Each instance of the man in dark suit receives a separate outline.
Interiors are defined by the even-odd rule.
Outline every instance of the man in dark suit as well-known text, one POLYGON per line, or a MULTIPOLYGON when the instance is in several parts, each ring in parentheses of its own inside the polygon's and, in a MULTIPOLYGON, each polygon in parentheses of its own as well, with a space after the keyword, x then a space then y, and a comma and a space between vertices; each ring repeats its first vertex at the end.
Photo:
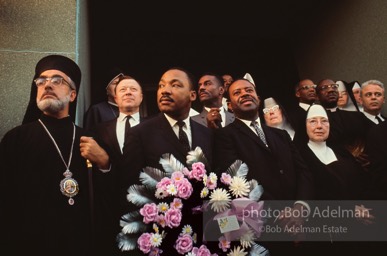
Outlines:
MULTIPOLYGON (((386 217, 387 211, 385 206, 387 198, 387 163, 386 159, 387 153, 387 122, 384 121, 377 125, 372 125, 369 130, 367 136, 365 151, 369 157, 370 163, 369 174, 371 174, 372 179, 366 194, 366 198, 370 200, 381 200, 377 207, 372 207, 375 218, 373 226, 373 230, 381 237, 385 238, 387 236, 386 232, 387 228, 386 217)), ((385 239, 382 239, 385 241, 372 243, 372 245, 367 248, 375 248, 379 252, 386 251, 387 243, 385 239)), ((372 252, 374 256, 379 254, 372 252)))
POLYGON ((374 183, 370 187, 370 199, 385 200, 387 199, 387 163, 386 159, 387 153, 387 122, 382 122, 381 124, 375 125, 370 128, 367 135, 366 146, 365 151, 369 157, 370 163, 370 172, 373 176, 374 183))
MULTIPOLYGON (((143 94, 141 85, 133 77, 125 75, 121 75, 114 86, 114 99, 119 108, 119 114, 117 118, 96 124, 94 131, 108 153, 110 158, 110 162, 114 165, 118 163, 122 156, 122 149, 125 139, 125 134, 130 128, 135 126, 140 123, 141 119, 139 112, 141 104, 143 100, 143 94)), ((115 184, 119 179, 118 174, 116 169, 112 168, 108 173, 95 175, 95 179, 105 186, 100 186, 95 191, 95 197, 101 207, 96 211, 97 227, 97 240, 101 254, 111 254, 115 251, 119 251, 115 239, 120 230, 119 221, 121 214, 118 210, 117 206, 119 203, 119 190, 115 184)))
POLYGON ((121 157, 125 139, 125 133, 129 127, 133 127, 139 124, 143 119, 140 115, 140 106, 143 100, 143 95, 142 88, 139 82, 132 77, 127 75, 122 75, 117 82, 117 84, 114 89, 114 99, 119 108, 119 113, 118 118, 97 124, 95 131, 100 139, 108 146, 110 159, 113 163, 121 157), (129 123, 128 127, 126 125, 129 123))
POLYGON ((331 79, 323 79, 317 84, 316 90, 320 103, 327 111, 330 122, 330 134, 328 138, 327 143, 334 146, 336 145, 344 147, 366 168, 368 164, 368 159, 364 154, 365 136, 370 126, 368 119, 360 111, 349 111, 338 109, 337 105, 338 97, 338 85, 331 79))
POLYGON ((288 111, 288 113, 295 130, 297 131, 300 126, 304 126, 305 124, 306 112, 311 104, 313 104, 317 100, 316 89, 315 91, 316 85, 312 80, 308 79, 303 79, 298 82, 295 86, 294 91, 295 89, 295 96, 298 100, 298 104, 288 111))
POLYGON ((378 80, 369 80, 361 84, 360 96, 360 100, 362 104, 363 108, 363 113, 369 120, 371 124, 379 124, 387 119, 381 113, 385 101, 384 90, 385 92, 383 83, 378 80))
MULTIPOLYGON (((164 73, 159 81, 157 93, 157 101, 159 109, 161 113, 134 127, 130 130, 128 138, 123 150, 123 159, 119 169, 120 173, 120 187, 121 191, 120 198, 127 205, 122 205, 125 211, 134 207, 126 199, 128 187, 134 184, 139 184, 139 175, 144 167, 151 167, 163 170, 159 162, 162 155, 167 153, 172 155, 183 164, 186 165, 186 158, 188 151, 197 147, 201 148, 210 164, 212 157, 212 131, 205 127, 191 120, 189 113, 192 103, 196 98, 196 92, 194 88, 196 83, 194 77, 188 72, 181 68, 171 68, 164 73), (185 141, 179 140, 179 132, 181 124, 183 130, 186 134, 185 141)), ((175 231, 170 231, 166 238, 167 241, 163 241, 163 250, 166 255, 176 255, 176 251, 172 246, 177 239, 172 235, 175 231)), ((197 233, 198 231, 198 241, 200 238, 202 224, 200 218, 194 219, 190 218, 186 224, 190 223, 197 233)), ((184 226, 184 219, 181 226, 184 226)), ((211 166, 207 166, 208 171, 211 166)), ((180 228, 177 232, 181 232, 180 228)))
POLYGON ((200 77, 198 84, 198 92, 200 101, 203 105, 203 109, 201 113, 197 115, 192 117, 192 121, 193 120, 206 127, 213 128, 218 128, 226 126, 234 121, 234 115, 226 110, 222 104, 223 95, 225 94, 225 90, 223 82, 221 78, 217 75, 213 73, 206 73, 200 77))
MULTIPOLYGON (((247 164, 249 171, 246 180, 255 179, 263 186, 264 191, 261 200, 291 200, 294 204, 293 209, 309 208, 303 200, 312 199, 313 193, 312 177, 308 168, 293 144, 289 135, 286 131, 266 126, 261 121, 259 115, 259 107, 260 101, 254 85, 246 79, 240 79, 233 82, 229 88, 229 93, 232 109, 235 116, 235 121, 229 125, 221 129, 217 129, 215 133, 214 154, 214 164, 216 171, 220 170, 224 172, 234 161, 238 159, 247 164), (258 135, 263 132, 265 136, 261 139, 258 135), (258 126, 255 130, 254 125, 258 126)), ((276 243, 272 244, 266 244, 272 256, 281 255, 285 251, 294 249, 292 243, 285 243, 280 245, 276 243)))

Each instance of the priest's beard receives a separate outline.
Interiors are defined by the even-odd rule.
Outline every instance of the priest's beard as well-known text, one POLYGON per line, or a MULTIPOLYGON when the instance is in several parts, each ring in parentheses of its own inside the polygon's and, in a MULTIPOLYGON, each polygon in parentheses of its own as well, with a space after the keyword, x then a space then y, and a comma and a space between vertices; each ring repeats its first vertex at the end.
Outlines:
POLYGON ((55 114, 64 109, 67 104, 69 104, 70 100, 70 94, 63 97, 64 98, 56 99, 50 99, 52 98, 42 100, 37 103, 39 109, 43 112, 47 112, 51 114, 55 114))

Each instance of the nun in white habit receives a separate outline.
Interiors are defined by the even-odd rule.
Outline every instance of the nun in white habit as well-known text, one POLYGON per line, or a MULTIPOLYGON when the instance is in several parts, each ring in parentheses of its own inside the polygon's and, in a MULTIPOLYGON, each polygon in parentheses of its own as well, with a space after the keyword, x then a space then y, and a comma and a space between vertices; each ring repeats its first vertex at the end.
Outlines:
MULTIPOLYGON (((321 105, 315 104, 308 109, 306 120, 306 131, 309 140, 299 147, 302 156, 308 165, 314 179, 316 200, 329 200, 333 206, 334 201, 343 209, 355 209, 364 208, 364 206, 356 205, 353 200, 365 200, 365 191, 368 187, 367 174, 362 168, 351 154, 346 150, 341 148, 330 146, 326 143, 330 129, 329 119, 325 110, 321 105)), ((307 251, 311 249, 311 252, 304 255, 315 255, 319 256, 326 255, 376 255, 363 252, 369 251, 369 247, 367 243, 350 242, 338 242, 345 241, 345 235, 327 233, 325 234, 310 234, 316 237, 314 241, 322 241, 315 243, 307 243, 304 245, 307 251)), ((374 216, 370 216, 370 219, 365 218, 361 219, 340 219, 340 223, 344 226, 351 227, 352 232, 356 232, 364 237, 370 234, 366 232, 364 223, 371 221, 374 216)), ((329 224, 331 220, 333 225, 337 225, 337 221, 333 218, 329 218, 325 221, 329 224)), ((320 225, 326 220, 317 219, 317 224, 320 225)), ((311 227, 315 224, 311 218, 311 227)))
POLYGON ((368 185, 366 173, 351 154, 346 150, 335 145, 331 147, 325 143, 329 135, 330 129, 329 119, 325 110, 321 105, 315 104, 309 107, 307 114, 306 123, 306 131, 308 139, 307 143, 299 146, 300 152, 307 163, 313 175, 314 179, 316 199, 321 200, 354 200, 362 198, 362 194, 368 185))
POLYGON ((337 104, 338 108, 349 111, 358 111, 356 104, 352 98, 351 92, 349 91, 348 90, 349 85, 345 82, 341 80, 336 81, 336 82, 339 86, 338 88, 339 96, 337 104))

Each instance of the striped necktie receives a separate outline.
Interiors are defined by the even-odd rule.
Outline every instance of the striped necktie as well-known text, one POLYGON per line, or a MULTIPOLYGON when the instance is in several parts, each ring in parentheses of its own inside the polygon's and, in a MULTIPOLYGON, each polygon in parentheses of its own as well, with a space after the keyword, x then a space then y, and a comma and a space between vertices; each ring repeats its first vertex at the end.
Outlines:
POLYGON ((253 126, 257 133, 260 138, 265 145, 268 146, 267 143, 265 135, 263 131, 258 125, 257 121, 252 121, 251 124, 253 126))

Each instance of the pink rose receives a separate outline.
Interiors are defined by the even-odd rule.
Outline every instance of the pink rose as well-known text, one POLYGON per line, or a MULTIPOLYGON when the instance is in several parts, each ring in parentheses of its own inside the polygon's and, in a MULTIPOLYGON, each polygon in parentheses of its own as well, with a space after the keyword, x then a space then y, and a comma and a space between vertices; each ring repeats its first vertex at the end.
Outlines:
POLYGON ((205 245, 201 245, 199 249, 197 250, 196 255, 197 256, 211 256, 211 252, 209 250, 205 245))
POLYGON ((182 214, 180 210, 179 209, 171 208, 170 209, 169 208, 165 214, 165 218, 164 219, 167 226, 171 228, 179 226, 182 218, 182 214))
POLYGON ((211 254, 210 250, 207 249, 207 245, 206 247, 203 243, 203 245, 199 247, 201 248, 194 247, 192 250, 192 253, 197 256, 216 256, 219 254, 213 253, 215 254, 211 254))
POLYGON ((192 185, 187 179, 183 179, 182 181, 176 184, 177 192, 177 196, 184 199, 188 199, 191 195, 193 191, 193 189, 192 185))
POLYGON ((198 179, 196 180, 201 181, 206 173, 205 165, 204 164, 200 162, 197 162, 192 164, 192 170, 191 174, 193 178, 198 179))
POLYGON ((179 237, 176 242, 175 247, 179 254, 184 254, 188 252, 192 249, 193 245, 193 241, 191 236, 187 234, 186 234, 179 236, 179 237))
POLYGON ((156 188, 160 188, 164 190, 165 192, 166 190, 168 185, 172 184, 172 180, 170 178, 166 177, 163 178, 157 183, 156 188))
POLYGON ((158 209, 155 203, 150 203, 152 204, 146 204, 140 209, 140 213, 144 218, 143 217, 143 222, 147 224, 154 221, 158 215, 158 209))
POLYGON ((139 249, 144 253, 149 253, 151 249, 151 234, 149 233, 144 233, 138 238, 137 242, 139 249))

